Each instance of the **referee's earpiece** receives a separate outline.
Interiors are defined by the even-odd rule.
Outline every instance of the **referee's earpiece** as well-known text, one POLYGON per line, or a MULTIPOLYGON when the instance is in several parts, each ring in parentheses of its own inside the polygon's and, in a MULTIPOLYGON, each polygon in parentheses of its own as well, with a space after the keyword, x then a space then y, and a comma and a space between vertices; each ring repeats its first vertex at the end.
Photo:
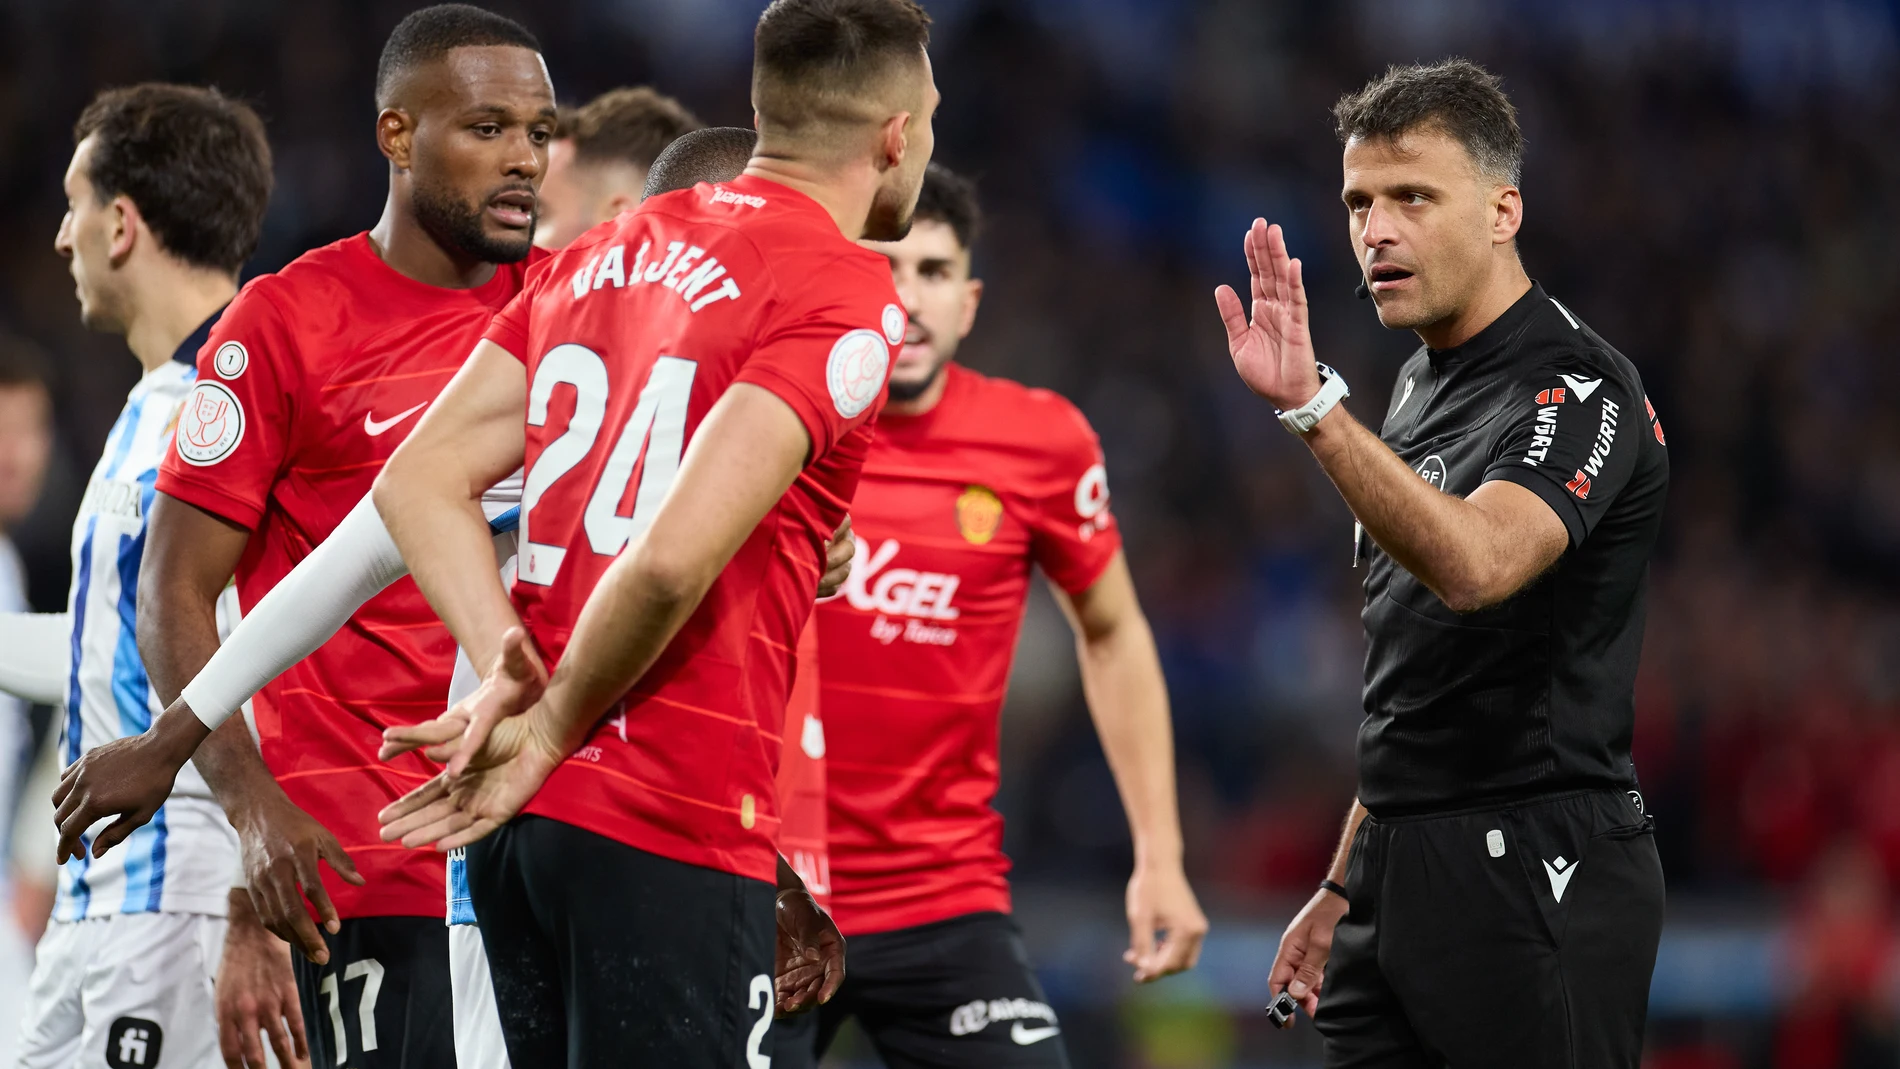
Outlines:
POLYGON ((1370 295, 1368 284, 1362 277, 1355 289, 1355 296, 1360 300, 1368 299, 1370 295))

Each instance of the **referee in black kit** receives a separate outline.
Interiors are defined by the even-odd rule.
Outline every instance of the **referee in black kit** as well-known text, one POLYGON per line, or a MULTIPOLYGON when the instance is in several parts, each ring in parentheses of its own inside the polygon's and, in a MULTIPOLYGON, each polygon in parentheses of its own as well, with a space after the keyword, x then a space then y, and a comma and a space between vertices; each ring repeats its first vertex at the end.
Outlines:
POLYGON ((1328 877, 1285 932, 1269 980, 1315 1015, 1328 1067, 1637 1067, 1664 904, 1664 881, 1629 751, 1648 559, 1660 523, 1667 482, 1665 441, 1633 364, 1527 276, 1514 248, 1524 209, 1517 185, 1523 139, 1498 78, 1456 59, 1429 66, 1395 67, 1334 107, 1344 151, 1343 198, 1356 257, 1383 326, 1413 330, 1424 344, 1402 366, 1378 437, 1342 407, 1346 383, 1314 358, 1300 260, 1289 258, 1280 229, 1256 220, 1244 241, 1252 279, 1251 309, 1227 286, 1216 293, 1237 372, 1310 447, 1363 528, 1367 654, 1358 795, 1328 877))

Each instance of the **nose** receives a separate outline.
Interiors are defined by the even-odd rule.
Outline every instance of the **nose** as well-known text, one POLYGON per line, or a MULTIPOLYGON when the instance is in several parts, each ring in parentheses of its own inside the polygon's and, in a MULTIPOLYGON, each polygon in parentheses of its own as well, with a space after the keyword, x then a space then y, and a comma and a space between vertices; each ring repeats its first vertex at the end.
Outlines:
POLYGON ((70 258, 72 254, 72 242, 71 238, 72 220, 72 214, 69 210, 64 216, 55 236, 55 252, 62 257, 70 258))
POLYGON ((919 307, 918 277, 916 272, 899 269, 893 271, 893 281, 902 305, 907 311, 914 315, 914 310, 919 307))
POLYGON ((521 130, 510 141, 510 151, 504 166, 504 173, 510 176, 532 180, 539 178, 545 172, 548 148, 545 144, 536 144, 529 131, 521 130))
POLYGON ((1375 199, 1366 212, 1365 219, 1361 232, 1360 240, 1367 249, 1375 249, 1396 245, 1399 241, 1396 225, 1396 214, 1388 210, 1382 200, 1375 199))

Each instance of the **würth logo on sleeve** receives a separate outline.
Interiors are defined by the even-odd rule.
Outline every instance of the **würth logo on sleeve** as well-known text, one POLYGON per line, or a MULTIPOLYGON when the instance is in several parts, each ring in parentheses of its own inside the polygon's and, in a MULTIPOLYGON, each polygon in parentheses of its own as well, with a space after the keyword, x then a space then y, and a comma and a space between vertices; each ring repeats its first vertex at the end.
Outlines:
POLYGON ((201 381, 184 402, 175 437, 176 447, 181 458, 194 466, 207 466, 217 463, 232 453, 242 440, 244 429, 244 413, 236 394, 218 382, 201 381))

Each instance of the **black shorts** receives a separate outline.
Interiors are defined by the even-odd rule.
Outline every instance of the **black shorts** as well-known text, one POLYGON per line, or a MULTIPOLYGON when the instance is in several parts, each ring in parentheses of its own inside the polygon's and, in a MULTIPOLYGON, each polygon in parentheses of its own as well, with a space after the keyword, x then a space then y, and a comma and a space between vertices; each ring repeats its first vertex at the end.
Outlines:
POLYGON ((1019 930, 1010 916, 986 911, 900 930, 850 937, 847 942, 845 982, 832 1001, 818 1009, 775 1025, 771 1069, 813 1069, 846 1018, 854 1016, 889 1069, 1067 1069, 1069 1064, 1058 1023, 1028 960, 1019 930))
POLYGON ((487 953, 500 1020, 511 1064, 518 1069, 613 1065, 642 1069, 745 1069, 763 1055, 773 1011, 774 888, 765 882, 666 859, 555 820, 525 815, 467 849, 468 887, 487 953))
POLYGON ((1634 794, 1610 790, 1558 795, 1494 809, 1406 819, 1364 820, 1352 844, 1346 883, 1350 909, 1336 929, 1316 1019, 1328 1069, 1436 1067, 1534 1069, 1546 1066, 1636 1069, 1640 1059, 1650 984, 1663 920, 1664 884, 1651 821, 1634 794))
POLYGON ((441 917, 356 917, 341 921, 337 934, 322 933, 331 955, 328 965, 319 966, 293 951, 292 960, 314 1069, 453 1069, 456 1065, 447 927, 441 917))

